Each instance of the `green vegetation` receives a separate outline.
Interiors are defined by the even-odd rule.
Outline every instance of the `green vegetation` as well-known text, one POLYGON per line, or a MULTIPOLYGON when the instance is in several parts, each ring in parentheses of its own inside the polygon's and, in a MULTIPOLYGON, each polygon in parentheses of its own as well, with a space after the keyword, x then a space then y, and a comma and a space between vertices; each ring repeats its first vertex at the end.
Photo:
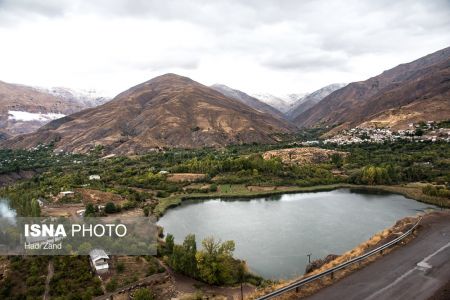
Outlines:
POLYGON ((95 296, 102 295, 103 293, 100 280, 91 272, 91 268, 89 262, 89 258, 86 256, 58 256, 53 257, 54 263, 54 274, 50 282, 50 292, 52 299, 90 299, 95 296))
POLYGON ((47 267, 49 258, 44 256, 30 257, 12 256, 8 258, 10 265, 10 275, 2 281, 0 285, 0 299, 42 299, 45 289, 45 282, 47 274, 47 267))
POLYGON ((151 300, 155 299, 155 297, 151 290, 150 290, 146 288, 142 288, 137 290, 133 293, 133 299, 136 300, 151 300))
POLYGON ((233 253, 235 249, 235 245, 233 241, 224 241, 226 242, 215 241, 212 237, 202 240, 202 249, 198 251, 196 246, 195 235, 187 235, 182 245, 175 245, 173 235, 167 234, 164 247, 161 251, 165 258, 165 261, 176 271, 209 284, 220 285, 230 285, 246 281, 259 285, 262 280, 261 278, 249 273, 246 269, 245 263, 233 257, 233 253))
MULTIPOLYGON (((324 148, 347 152, 347 156, 332 155, 330 161, 300 165, 288 165, 275 158, 266 160, 261 157, 264 151, 283 148, 297 147, 298 143, 291 141, 276 145, 254 145, 232 146, 221 149, 175 149, 133 157, 117 157, 102 159, 99 150, 86 155, 54 153, 52 147, 41 147, 32 151, 0 150, 0 174, 30 170, 37 173, 33 178, 23 180, 0 189, 0 197, 8 198, 12 207, 22 216, 40 216, 46 209, 39 206, 39 199, 48 204, 86 203, 86 216, 97 216, 122 213, 127 210, 141 210, 140 216, 160 216, 170 207, 178 205, 185 199, 205 199, 213 197, 230 198, 242 198, 286 193, 330 190, 341 187, 373 189, 399 193, 411 198, 445 207, 450 207, 450 144, 443 142, 410 142, 406 141, 375 144, 369 143, 346 145, 323 145, 324 148), (103 203, 103 210, 82 197, 93 190, 112 196, 103 203), (205 175, 193 182, 170 180, 171 173, 200 173, 205 175), (60 197, 60 191, 75 191, 74 197, 60 197), (99 175, 101 180, 89 180, 89 175, 99 175), (170 174, 161 174, 160 170, 167 170, 170 174)), ((233 257, 234 243, 230 241, 221 243, 210 239, 203 240, 201 249, 197 249, 194 236, 187 236, 182 245, 176 245, 172 235, 168 235, 159 253, 174 270, 210 284, 233 284, 244 281, 258 284, 262 280, 246 272, 244 263, 233 257)), ((87 299, 100 293, 98 280, 91 274, 87 258, 75 257, 54 257, 55 275, 51 282, 52 299, 87 299)), ((24 295, 30 295, 29 299, 41 298, 47 270, 48 258, 20 258, 10 257, 12 274, 2 282, 0 289, 0 299, 24 299, 24 295)), ((119 262, 116 273, 105 285, 107 290, 114 290, 134 280, 135 270, 119 262)), ((139 276, 148 276, 163 270, 153 257, 149 257, 139 276)), ((298 135, 299 140, 317 138, 321 131, 316 129, 298 135)))
POLYGON ((436 186, 428 185, 422 188, 423 193, 430 196, 447 198, 450 199, 450 189, 446 188, 442 186, 436 186))

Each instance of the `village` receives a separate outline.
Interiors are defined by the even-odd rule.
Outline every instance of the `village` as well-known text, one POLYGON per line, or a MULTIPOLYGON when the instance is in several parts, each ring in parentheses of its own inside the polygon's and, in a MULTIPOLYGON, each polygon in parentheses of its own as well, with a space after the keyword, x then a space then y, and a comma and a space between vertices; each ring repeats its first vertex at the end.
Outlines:
MULTIPOLYGON (((339 145, 365 143, 377 143, 401 141, 430 142, 443 141, 450 142, 450 128, 446 128, 439 124, 431 121, 414 124, 413 123, 408 124, 408 129, 393 130, 389 128, 356 127, 348 130, 344 130, 340 133, 330 138, 323 140, 323 144, 335 144, 339 145)), ((304 143, 304 145, 308 145, 319 144, 319 141, 309 141, 304 143)))

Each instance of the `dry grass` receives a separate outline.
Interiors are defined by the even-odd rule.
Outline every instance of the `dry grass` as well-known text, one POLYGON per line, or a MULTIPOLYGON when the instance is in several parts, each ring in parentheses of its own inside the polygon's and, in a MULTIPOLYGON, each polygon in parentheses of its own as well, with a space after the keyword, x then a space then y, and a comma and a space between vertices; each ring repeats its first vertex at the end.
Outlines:
MULTIPOLYGON (((284 281, 264 289, 255 292, 249 299, 254 299, 275 290, 283 287, 295 281, 323 272, 347 261, 351 259, 359 256, 395 238, 409 229, 417 220, 417 218, 408 217, 398 221, 393 227, 384 230, 376 234, 370 239, 338 257, 334 260, 313 271, 301 277, 291 281, 284 281)), ((328 286, 346 276, 372 262, 396 248, 399 244, 396 245, 383 251, 383 254, 376 254, 359 263, 350 266, 340 271, 334 272, 333 277, 327 276, 305 285, 300 288, 298 294, 294 291, 286 293, 276 298, 279 299, 299 299, 310 295, 316 292, 322 288, 328 286)), ((409 242, 415 236, 411 235, 404 240, 401 244, 409 242)))
POLYGON ((91 203, 96 205, 101 204, 105 204, 108 202, 112 202, 115 204, 121 204, 127 200, 125 199, 119 195, 109 192, 102 192, 104 191, 90 189, 80 188, 81 189, 76 189, 76 192, 80 195, 81 195, 83 203, 86 204, 91 203))
POLYGON ((197 173, 174 173, 168 175, 167 180, 173 182, 190 182, 198 180, 205 178, 206 175, 205 174, 197 173))
POLYGON ((109 273, 106 277, 107 279, 105 283, 114 278, 116 279, 119 287, 124 286, 131 283, 142 279, 156 272, 157 265, 153 262, 148 262, 145 258, 137 256, 115 256, 110 262, 110 269, 109 273), (119 265, 122 265, 123 270, 119 270, 119 265))

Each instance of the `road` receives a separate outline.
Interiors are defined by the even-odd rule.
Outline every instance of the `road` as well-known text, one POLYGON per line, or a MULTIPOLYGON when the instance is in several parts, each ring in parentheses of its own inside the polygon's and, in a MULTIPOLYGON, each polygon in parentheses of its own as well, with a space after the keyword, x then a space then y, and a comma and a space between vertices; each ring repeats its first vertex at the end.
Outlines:
POLYGON ((450 212, 443 212, 426 216, 423 220, 421 228, 417 237, 409 243, 380 258, 371 264, 311 296, 305 299, 312 300, 336 299, 357 300, 407 299, 426 300, 432 296, 450 280, 450 212))

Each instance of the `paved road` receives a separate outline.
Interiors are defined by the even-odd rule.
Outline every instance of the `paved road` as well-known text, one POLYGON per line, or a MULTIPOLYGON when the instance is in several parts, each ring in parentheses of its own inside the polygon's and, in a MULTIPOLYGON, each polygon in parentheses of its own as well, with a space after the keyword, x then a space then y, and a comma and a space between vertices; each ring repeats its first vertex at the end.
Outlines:
POLYGON ((444 285, 450 280, 450 213, 446 212, 441 214, 424 218, 419 235, 411 242, 404 246, 379 259, 375 262, 332 285, 307 298, 309 300, 339 299, 354 300, 410 299, 425 300, 432 296, 444 285))

